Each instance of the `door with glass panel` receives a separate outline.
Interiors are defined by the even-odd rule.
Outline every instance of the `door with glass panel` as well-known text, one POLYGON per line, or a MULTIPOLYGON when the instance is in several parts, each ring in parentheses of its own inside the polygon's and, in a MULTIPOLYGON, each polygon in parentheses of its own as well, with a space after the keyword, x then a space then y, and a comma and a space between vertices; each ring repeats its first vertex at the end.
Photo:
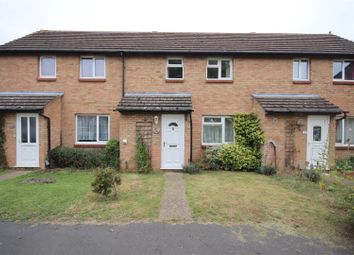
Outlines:
POLYGON ((17 114, 17 132, 16 161, 16 167, 39 167, 39 141, 38 137, 39 131, 38 114, 17 114))

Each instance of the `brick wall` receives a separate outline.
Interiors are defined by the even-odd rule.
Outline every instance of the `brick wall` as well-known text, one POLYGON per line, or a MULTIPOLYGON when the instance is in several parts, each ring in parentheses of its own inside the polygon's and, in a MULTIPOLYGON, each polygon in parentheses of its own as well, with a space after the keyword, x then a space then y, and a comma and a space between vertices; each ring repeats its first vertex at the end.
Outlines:
MULTIPOLYGON (((205 78, 207 57, 203 56, 185 57, 184 62, 184 68, 185 79, 183 83, 169 83, 165 82, 166 56, 126 56, 126 79, 125 90, 129 92, 191 92, 194 110, 193 115, 193 159, 197 159, 201 153, 201 121, 203 115, 231 115, 238 112, 250 112, 253 108, 251 93, 316 93, 336 104, 344 110, 349 111, 349 116, 354 116, 354 85, 332 85, 332 60, 327 58, 311 58, 311 84, 292 84, 292 57, 282 57, 273 58, 265 57, 238 57, 233 59, 233 83, 215 83, 206 82, 205 78)), ((56 82, 38 81, 38 56, 28 55, 26 56, 0 56, 0 91, 48 91, 63 92, 61 115, 61 141, 64 146, 75 146, 75 115, 78 113, 109 114, 111 118, 110 129, 111 138, 121 138, 119 130, 124 130, 124 122, 125 116, 113 111, 121 97, 121 70, 122 64, 120 56, 106 56, 106 82, 85 82, 79 81, 79 55, 57 55, 57 77, 56 82), (123 125, 119 128, 119 122, 123 125)), ((155 155, 160 154, 157 141, 157 146, 151 148, 155 155)), ((157 156, 153 160, 154 167, 158 165, 161 159, 157 156)), ((341 150, 336 152, 337 157, 347 154, 341 150)), ((190 125, 186 123, 186 130, 190 125)), ((57 145, 57 140, 52 142, 57 145)))

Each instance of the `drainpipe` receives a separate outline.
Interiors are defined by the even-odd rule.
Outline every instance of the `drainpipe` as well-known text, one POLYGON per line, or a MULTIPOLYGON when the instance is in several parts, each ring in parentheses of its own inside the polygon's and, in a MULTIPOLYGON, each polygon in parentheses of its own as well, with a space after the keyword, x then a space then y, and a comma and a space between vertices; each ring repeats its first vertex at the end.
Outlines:
POLYGON ((190 161, 191 163, 193 159, 192 158, 192 149, 193 145, 192 147, 193 143, 193 131, 192 116, 192 112, 190 112, 190 161))
POLYGON ((122 62, 122 98, 125 94, 125 57, 124 52, 121 52, 122 62))
POLYGON ((48 144, 47 149, 47 155, 48 159, 45 165, 48 166, 50 166, 51 158, 51 119, 47 116, 41 113, 39 115, 45 118, 47 122, 47 146, 48 144))

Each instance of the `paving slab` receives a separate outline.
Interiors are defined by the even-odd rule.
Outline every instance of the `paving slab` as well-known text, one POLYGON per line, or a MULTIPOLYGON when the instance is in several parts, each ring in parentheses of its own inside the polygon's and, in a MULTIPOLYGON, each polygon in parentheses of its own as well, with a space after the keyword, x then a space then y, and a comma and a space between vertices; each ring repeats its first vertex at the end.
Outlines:
POLYGON ((192 217, 191 212, 185 192, 184 182, 182 173, 174 172, 166 172, 164 175, 165 178, 164 193, 161 206, 159 220, 164 221, 175 221, 192 222, 192 217))

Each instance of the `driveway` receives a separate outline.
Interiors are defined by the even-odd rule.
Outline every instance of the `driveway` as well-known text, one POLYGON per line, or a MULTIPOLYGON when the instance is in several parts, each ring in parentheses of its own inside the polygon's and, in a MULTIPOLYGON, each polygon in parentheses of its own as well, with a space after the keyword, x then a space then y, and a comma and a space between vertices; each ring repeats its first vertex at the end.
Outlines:
POLYGON ((52 254, 76 254, 117 254, 132 255, 167 254, 201 254, 205 255, 238 254, 256 255, 265 254, 273 255, 284 254, 309 254, 313 255, 318 254, 354 254, 353 249, 325 245, 317 241, 298 236, 286 235, 273 230, 247 225, 228 227, 213 224, 207 225, 196 224, 176 225, 160 223, 135 223, 124 225, 103 225, 99 226, 93 225, 53 225, 49 224, 31 225, 6 222, 0 222, 0 254, 25 254, 29 255, 52 254))

